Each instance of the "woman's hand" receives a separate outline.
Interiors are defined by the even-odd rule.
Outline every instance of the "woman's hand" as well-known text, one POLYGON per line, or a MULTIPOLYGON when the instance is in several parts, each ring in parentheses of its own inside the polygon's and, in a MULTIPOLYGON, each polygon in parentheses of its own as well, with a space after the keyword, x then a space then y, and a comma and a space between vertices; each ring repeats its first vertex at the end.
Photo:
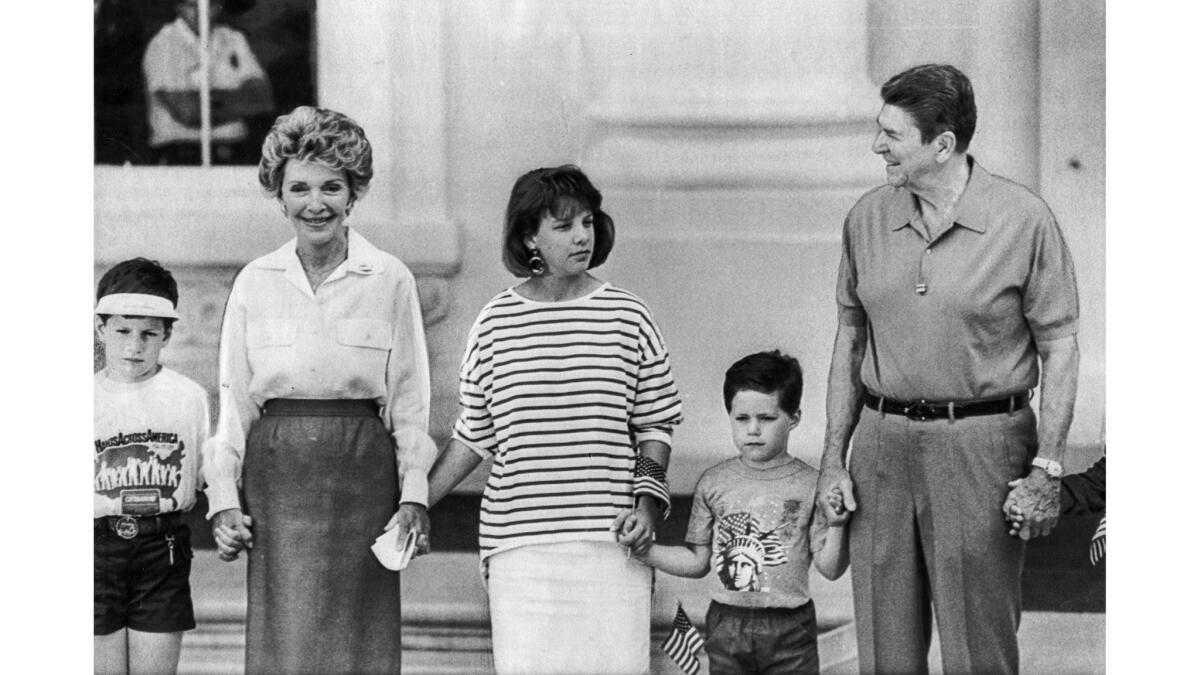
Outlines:
POLYGON ((618 544, 628 548, 632 554, 640 558, 648 553, 655 540, 655 525, 659 519, 660 513, 660 508, 657 501, 652 498, 643 496, 638 498, 637 505, 634 510, 622 510, 609 528, 615 533, 618 544))
POLYGON ((240 551, 253 548, 253 534, 249 528, 252 524, 251 517, 243 514, 240 508, 232 508, 220 511, 213 516, 211 523, 213 536, 218 548, 219 558, 224 561, 236 560, 240 551))
POLYGON ((430 523, 426 507, 417 503, 405 502, 400 505, 399 509, 388 522, 384 529, 388 529, 394 525, 399 526, 401 535, 397 542, 397 551, 402 549, 409 530, 417 532, 415 556, 430 553, 430 543, 429 539, 430 523))

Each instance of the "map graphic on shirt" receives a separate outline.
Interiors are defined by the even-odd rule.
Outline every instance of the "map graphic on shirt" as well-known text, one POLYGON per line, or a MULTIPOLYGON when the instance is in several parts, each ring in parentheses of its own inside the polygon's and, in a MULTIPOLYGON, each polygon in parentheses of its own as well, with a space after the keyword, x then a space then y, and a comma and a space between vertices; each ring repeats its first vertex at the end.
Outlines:
POLYGON ((120 501, 122 494, 134 490, 154 490, 157 498, 170 498, 179 487, 183 476, 184 445, 175 433, 162 433, 149 430, 143 433, 119 434, 108 439, 96 441, 94 492, 120 501))

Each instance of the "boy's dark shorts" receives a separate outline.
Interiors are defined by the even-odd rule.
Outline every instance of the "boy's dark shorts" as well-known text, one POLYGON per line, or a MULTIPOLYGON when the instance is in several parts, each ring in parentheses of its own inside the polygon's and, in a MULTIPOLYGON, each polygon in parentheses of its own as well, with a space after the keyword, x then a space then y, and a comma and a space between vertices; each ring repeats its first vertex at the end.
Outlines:
POLYGON ((819 671, 816 618, 814 604, 811 600, 798 608, 746 608, 711 602, 706 617, 706 631, 705 650, 709 656, 709 675, 752 672, 768 674, 803 673, 816 675, 819 671))
POLYGON ((181 523, 169 531, 138 535, 132 539, 123 539, 110 529, 103 519, 96 519, 94 529, 94 635, 107 635, 123 628, 152 633, 165 633, 189 630, 196 626, 189 582, 192 554, 189 527, 181 523), (167 538, 174 535, 173 561, 167 538))

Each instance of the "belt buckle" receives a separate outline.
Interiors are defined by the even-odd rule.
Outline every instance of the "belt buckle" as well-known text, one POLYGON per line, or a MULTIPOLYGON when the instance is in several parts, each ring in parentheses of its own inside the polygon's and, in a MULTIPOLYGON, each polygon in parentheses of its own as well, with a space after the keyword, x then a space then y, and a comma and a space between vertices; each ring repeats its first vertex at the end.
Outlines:
POLYGON ((134 538, 138 535, 139 531, 137 520, 130 516, 123 516, 119 518, 114 526, 114 532, 123 539, 129 540, 134 538))
POLYGON ((918 421, 925 421, 930 419, 934 419, 934 407, 923 399, 914 403, 909 404, 904 407, 903 412, 908 419, 918 421))

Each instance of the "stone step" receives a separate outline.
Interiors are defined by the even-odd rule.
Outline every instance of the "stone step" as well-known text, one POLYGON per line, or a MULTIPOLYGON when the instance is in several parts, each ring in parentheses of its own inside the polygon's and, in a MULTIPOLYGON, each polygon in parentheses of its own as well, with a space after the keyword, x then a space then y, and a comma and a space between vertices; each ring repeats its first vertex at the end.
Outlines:
MULTIPOLYGON (((490 639, 487 629, 431 630, 404 625, 402 665, 404 675, 482 675, 493 672, 490 639)), ((179 670, 179 675, 239 675, 243 674, 244 626, 240 623, 215 624, 205 623, 186 635, 179 670)), ((822 634, 818 640, 822 661, 822 672, 849 675, 858 671, 852 624, 822 634)), ((652 673, 672 673, 674 667, 660 648, 652 650, 652 673)), ((653 645, 660 645, 666 638, 667 630, 656 630, 652 640, 653 645)), ((702 673, 707 671, 707 658, 701 654, 702 673)))

